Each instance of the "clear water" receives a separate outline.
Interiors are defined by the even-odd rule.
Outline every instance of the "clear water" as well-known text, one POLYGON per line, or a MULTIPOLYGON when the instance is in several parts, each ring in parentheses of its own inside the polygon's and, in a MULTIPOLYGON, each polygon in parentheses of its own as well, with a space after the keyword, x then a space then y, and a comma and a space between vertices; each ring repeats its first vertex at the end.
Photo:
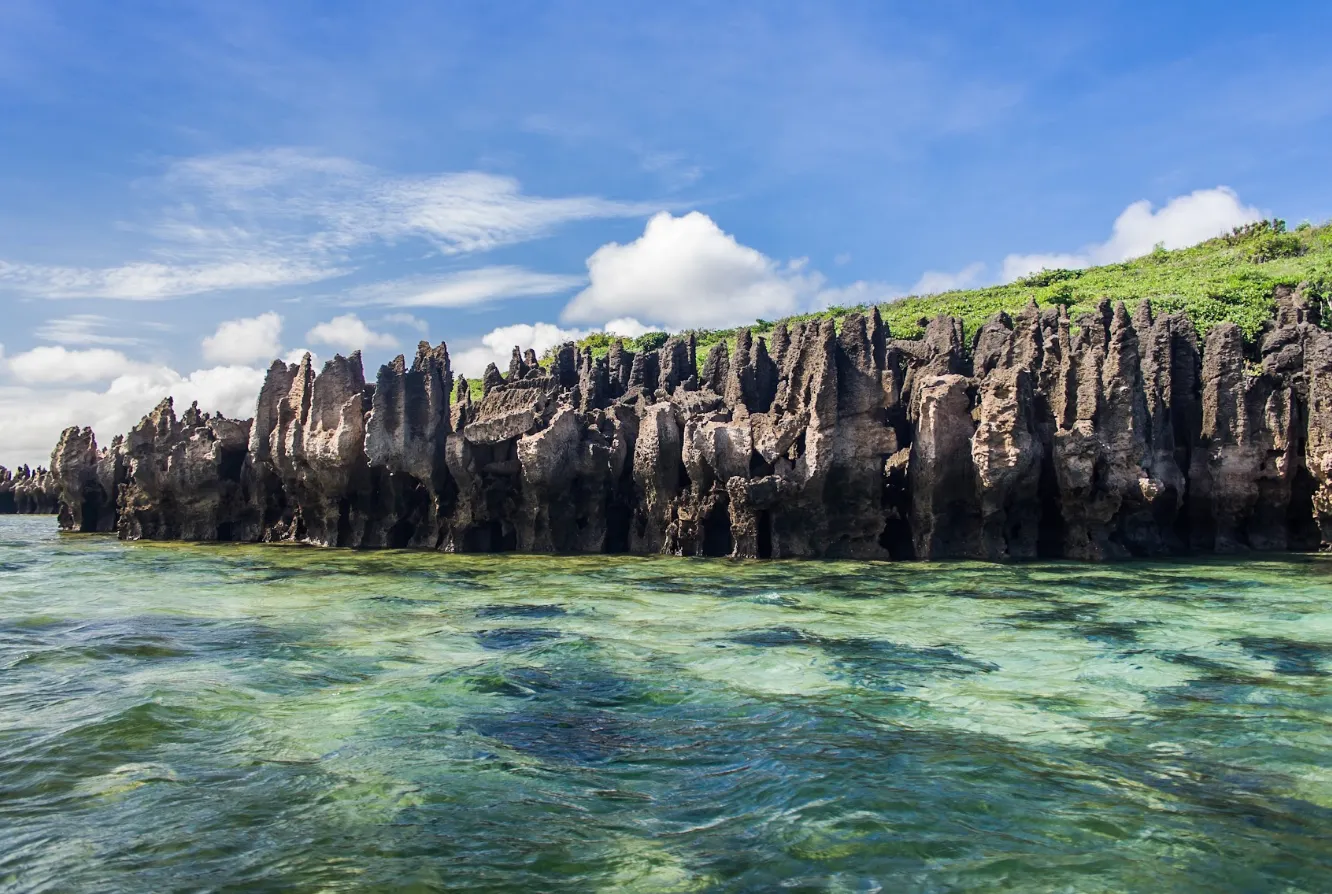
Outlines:
POLYGON ((874 891, 1329 891, 1332 883, 1332 558, 1302 557, 1141 565, 769 563, 599 557, 455 556, 227 545, 123 544, 108 538, 57 535, 52 518, 0 518, 0 890, 11 891, 874 891))

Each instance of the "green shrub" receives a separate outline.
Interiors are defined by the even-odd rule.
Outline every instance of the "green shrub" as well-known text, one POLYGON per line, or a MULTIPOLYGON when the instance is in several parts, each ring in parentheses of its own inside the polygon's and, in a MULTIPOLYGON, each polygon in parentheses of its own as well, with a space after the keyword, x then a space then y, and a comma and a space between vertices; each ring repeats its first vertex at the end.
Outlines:
POLYGON ((1058 268, 1054 269, 1044 269, 1015 281, 1014 285, 1031 288, 1044 287, 1079 278, 1084 272, 1079 269, 1071 269, 1058 268))
POLYGON ((1249 251, 1249 259, 1256 263, 1263 263, 1280 258, 1296 257, 1304 253, 1305 247, 1299 235, 1292 233, 1268 233, 1253 241, 1249 251))
POLYGON ((635 352, 655 350, 659 349, 670 337, 670 333, 659 331, 652 331, 644 334, 628 342, 627 346, 635 352))

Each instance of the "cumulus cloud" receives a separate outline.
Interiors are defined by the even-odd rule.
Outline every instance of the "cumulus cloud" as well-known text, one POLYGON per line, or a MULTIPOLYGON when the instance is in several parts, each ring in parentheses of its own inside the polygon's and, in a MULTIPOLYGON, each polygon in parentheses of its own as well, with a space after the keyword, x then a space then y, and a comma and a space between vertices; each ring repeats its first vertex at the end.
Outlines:
POLYGON ((350 351, 379 348, 390 349, 398 346, 398 339, 391 334, 378 332, 371 329, 355 314, 346 314, 318 324, 306 333, 306 338, 312 343, 328 345, 335 348, 350 351))
POLYGON ((40 346, 8 358, 5 365, 10 377, 22 383, 35 384, 57 384, 86 383, 109 380, 130 372, 144 369, 145 365, 132 361, 119 351, 103 348, 71 350, 61 346, 40 346))
POLYGON ((470 378, 480 378, 488 364, 493 362, 502 369, 506 371, 514 346, 524 351, 530 348, 540 357, 547 349, 567 342, 579 340, 589 334, 589 330, 567 329, 549 323, 540 322, 533 324, 518 324, 496 328, 479 339, 480 343, 465 349, 451 356, 452 365, 455 370, 470 378))
POLYGON ((979 284, 985 271, 985 263, 977 262, 968 265, 956 272, 948 272, 928 271, 922 275, 913 288, 911 294, 925 295, 970 288, 979 284))
POLYGON ((811 309, 820 310, 836 306, 848 307, 884 303, 908 294, 898 287, 886 283, 871 281, 857 281, 845 286, 820 288, 811 309))
POLYGON ((0 440, 0 464, 12 467, 23 463, 46 465, 61 431, 70 425, 93 426, 101 444, 108 444, 114 435, 126 432, 166 396, 172 396, 179 412, 196 399, 202 409, 240 418, 251 418, 264 373, 261 369, 232 366, 220 366, 183 375, 167 367, 140 364, 111 380, 104 388, 55 389, 25 385, 0 385, 0 417, 7 420, 6 436, 0 440))
POLYGON ((653 330, 652 328, 631 317, 625 317, 608 321, 602 328, 608 334, 625 338, 635 338, 653 330))
POLYGON ((270 360, 282 352, 281 337, 282 317, 274 312, 267 312, 254 317, 231 320, 221 323, 215 332, 201 341, 204 358, 212 362, 227 364, 244 364, 270 360))
POLYGON ((1093 260, 1097 263, 1110 263, 1148 254, 1158 242, 1168 249, 1183 248, 1222 234, 1237 226, 1260 219, 1265 215, 1255 207, 1243 205, 1233 189, 1222 186, 1214 189, 1200 190, 1171 200, 1163 207, 1153 212, 1151 202, 1143 200, 1131 204, 1116 218, 1110 240, 1093 250, 1093 260))
POLYGON ((711 218, 697 211, 677 217, 664 211, 650 219, 642 236, 628 244, 610 243, 599 248, 587 261, 590 284, 565 307, 561 318, 567 322, 601 323, 609 319, 630 316, 674 329, 690 327, 722 327, 794 313, 815 294, 822 278, 805 274, 801 262, 780 264, 722 231, 711 218))
POLYGON ((352 290, 352 299, 359 304, 368 303, 404 307, 460 308, 480 305, 507 298, 550 295, 568 291, 586 282, 584 277, 539 273, 512 266, 491 266, 431 277, 413 277, 376 284, 352 290))
POLYGON ((779 262, 727 234, 705 214, 693 212, 678 217, 663 211, 648 222, 643 235, 629 244, 610 243, 601 247, 587 261, 590 285, 571 300, 561 315, 566 322, 600 323, 603 330, 631 338, 653 329, 719 328, 832 307, 885 302, 906 294, 901 288, 883 282, 859 281, 832 287, 821 273, 809 269, 805 258, 779 262))
POLYGON ((1076 269, 1088 266, 1091 262, 1087 256, 1071 254, 1053 253, 1049 254, 1011 254, 1005 257, 1001 266, 1001 282, 1010 282, 1044 269, 1076 269))
POLYGON ((1140 200, 1129 205, 1115 220, 1110 237, 1104 242, 1086 246, 1081 252, 1066 254, 1012 254, 1003 259, 1002 280, 1009 281, 1042 269, 1075 268, 1121 262, 1150 253, 1158 243, 1167 249, 1184 248, 1225 233, 1234 227, 1260 219, 1265 215, 1258 208, 1243 204, 1234 190, 1224 185, 1173 198, 1156 211, 1148 200, 1140 200))

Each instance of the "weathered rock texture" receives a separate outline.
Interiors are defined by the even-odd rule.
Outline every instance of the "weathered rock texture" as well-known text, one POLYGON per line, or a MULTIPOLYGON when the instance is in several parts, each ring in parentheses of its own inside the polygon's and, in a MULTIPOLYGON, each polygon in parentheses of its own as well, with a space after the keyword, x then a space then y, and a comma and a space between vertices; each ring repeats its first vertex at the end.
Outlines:
POLYGON ((41 467, 33 469, 25 465, 11 471, 0 465, 0 514, 56 514, 59 500, 54 479, 46 469, 41 467))
POLYGON ((960 322, 944 316, 929 322, 920 340, 894 340, 877 313, 778 326, 766 339, 746 331, 700 358, 693 338, 672 337, 657 351, 634 353, 618 342, 600 359, 566 344, 545 368, 516 348, 506 371, 487 369, 479 402, 453 377, 446 348, 422 343, 410 364, 401 355, 366 382, 359 355, 332 358, 317 374, 310 362, 271 365, 251 421, 234 421, 162 403, 127 436, 100 451, 90 429, 65 431, 47 472, 0 473, 0 498, 28 508, 55 494, 66 530, 117 531, 122 538, 309 542, 328 546, 438 549, 447 551, 620 552, 746 557, 967 558, 1010 560, 1053 557, 1100 560, 1197 552, 1309 549, 1332 543, 1332 334, 1320 328, 1298 290, 1277 294, 1278 314, 1255 343, 1246 345, 1234 325, 1215 326, 1201 343, 1187 318, 1108 304, 1074 322, 1059 307, 996 315, 967 342, 960 322))

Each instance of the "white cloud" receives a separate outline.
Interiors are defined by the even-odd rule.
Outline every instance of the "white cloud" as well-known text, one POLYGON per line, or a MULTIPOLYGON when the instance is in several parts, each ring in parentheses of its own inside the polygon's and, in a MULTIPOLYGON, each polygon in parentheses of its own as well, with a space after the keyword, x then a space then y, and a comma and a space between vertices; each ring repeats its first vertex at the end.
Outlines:
POLYGON ((429 327, 426 321, 407 313, 392 313, 386 315, 381 318, 381 322, 388 324, 409 327, 415 329, 423 334, 428 333, 429 327))
POLYGON ((40 339, 67 345, 131 345, 140 344, 143 340, 135 337, 111 335, 102 331, 117 323, 107 317, 94 314, 75 314, 67 317, 51 319, 40 325, 34 334, 40 339))
POLYGON ((1011 254, 1004 258, 1001 269, 1001 278, 1003 282, 1010 282, 1044 269, 1077 269, 1087 266, 1091 263, 1087 257, 1079 255, 1053 253, 1055 254, 1029 254, 1025 255, 1011 254))
POLYGON ((300 364, 306 354, 310 354, 313 367, 318 368, 319 364, 319 359, 316 353, 305 348, 297 348, 286 353, 281 359, 288 364, 300 364))
POLYGON ((230 365, 198 370, 178 379, 169 389, 179 412, 196 400, 201 410, 214 413, 220 413, 233 418, 249 418, 253 417, 258 396, 267 370, 238 365, 230 365))
POLYGON ((205 359, 218 363, 242 364, 268 360, 280 354, 282 350, 281 339, 282 317, 274 312, 267 312, 255 317, 232 320, 221 323, 213 335, 205 337, 202 341, 202 348, 205 359))
POLYGON ((683 153, 673 152, 648 152, 641 157, 641 166, 643 170, 660 176, 671 189, 680 189, 695 183, 703 176, 704 170, 701 166, 691 163, 683 153))
POLYGON ((608 322, 602 327, 608 334, 625 338, 635 338, 653 330, 652 328, 631 317, 625 317, 612 320, 608 322))
POLYGON ((131 360, 119 351, 103 348, 71 350, 61 346, 40 346, 13 356, 6 361, 5 366, 12 378, 26 384, 54 384, 85 383, 109 380, 133 371, 140 371, 149 367, 131 360))
MULTIPOLYGON (((372 249, 412 241, 427 243, 436 253, 450 255, 487 250, 540 237, 563 224, 583 220, 643 216, 661 207, 585 196, 551 198, 525 195, 515 179, 478 172, 457 172, 419 176, 392 175, 346 159, 286 148, 184 159, 172 165, 160 180, 146 185, 162 190, 164 205, 149 224, 125 228, 152 237, 142 256, 108 267, 30 264, 0 259, 0 289, 37 297, 153 300, 237 289, 271 288, 327 280, 353 271, 372 249)), ((510 294, 546 294, 579 285, 576 281, 548 279, 515 284, 510 294)))
POLYGON ((549 198, 524 195, 516 179, 482 172, 461 172, 419 176, 393 176, 350 160, 285 148, 191 158, 175 164, 166 177, 173 186, 199 190, 225 207, 275 220, 298 219, 314 224, 324 242, 346 246, 375 241, 394 242, 407 237, 427 239, 445 254, 480 251, 541 236, 559 224, 583 220, 645 215, 658 207, 588 196, 549 198))
POLYGON ((1141 200, 1128 206, 1115 221, 1111 238, 1105 243, 1093 249, 1091 255, 1095 263, 1112 263, 1148 254, 1159 242, 1167 249, 1183 248, 1230 231, 1233 227, 1260 219, 1265 215, 1258 209, 1241 203, 1237 194, 1228 187, 1221 186, 1214 189, 1198 190, 1188 195, 1173 198, 1163 207, 1154 212, 1149 201, 1141 200))
POLYGON ((101 445, 109 444, 114 435, 125 433, 166 396, 174 397, 178 414, 196 399, 203 410, 240 418, 251 418, 265 370, 234 366, 225 366, 199 370, 184 376, 168 368, 143 365, 112 380, 104 390, 84 389, 54 389, 20 386, 0 386, 0 417, 7 421, 5 437, 0 440, 0 464, 11 467, 24 463, 46 465, 61 431, 71 425, 92 426, 101 445))
POLYGON ((169 264, 154 262, 134 262, 115 267, 98 269, 61 266, 17 264, 0 260, 0 285, 30 296, 53 299, 88 298, 147 301, 233 289, 259 288, 314 282, 344 273, 342 269, 317 263, 313 260, 287 260, 250 256, 220 263, 202 264, 169 264))
POLYGON ((323 344, 349 351, 379 348, 391 349, 398 346, 398 339, 391 334, 372 331, 356 314, 346 314, 318 324, 306 333, 306 338, 312 343, 323 344))
POLYGON ((507 370, 514 345, 524 351, 531 348, 539 357, 549 348, 585 337, 590 330, 564 329, 552 324, 539 322, 534 324, 518 324, 497 328, 481 337, 479 344, 467 348, 451 356, 452 368, 470 378, 480 378, 489 363, 494 362, 502 370, 507 370))
POLYGON ((911 294, 926 295, 969 288, 979 284, 985 270, 985 264, 976 261, 955 272, 926 271, 920 278, 912 289, 911 294))
POLYGON ((1006 282, 1042 269, 1074 269, 1088 266, 1121 262, 1150 253, 1158 243, 1169 249, 1185 248, 1227 232, 1234 227, 1260 219, 1265 215, 1258 208, 1242 204, 1237 194, 1230 187, 1219 186, 1176 197, 1154 212, 1149 200, 1140 200, 1129 205, 1115 220, 1110 238, 1106 242, 1089 245, 1077 254, 1012 254, 1003 259, 1002 276, 1006 282))
POLYGON ((821 282, 821 277, 801 273, 802 262, 782 265, 723 232, 708 216, 696 211, 677 217, 663 211, 650 219, 642 236, 628 244, 609 243, 600 247, 587 261, 590 284, 565 307, 561 318, 569 322, 598 322, 628 315, 670 328, 729 326, 794 313, 810 300, 821 282))
POLYGON ((353 290, 352 297, 357 304, 370 303, 402 307, 458 308, 475 306, 506 298, 548 295, 568 291, 586 282, 584 277, 539 273, 512 266, 494 266, 462 271, 435 277, 414 277, 382 283, 353 290))
POLYGON ((818 291, 812 309, 825 309, 836 306, 848 307, 887 302, 903 296, 907 293, 898 287, 886 283, 871 281, 857 281, 842 287, 825 287, 818 291))

